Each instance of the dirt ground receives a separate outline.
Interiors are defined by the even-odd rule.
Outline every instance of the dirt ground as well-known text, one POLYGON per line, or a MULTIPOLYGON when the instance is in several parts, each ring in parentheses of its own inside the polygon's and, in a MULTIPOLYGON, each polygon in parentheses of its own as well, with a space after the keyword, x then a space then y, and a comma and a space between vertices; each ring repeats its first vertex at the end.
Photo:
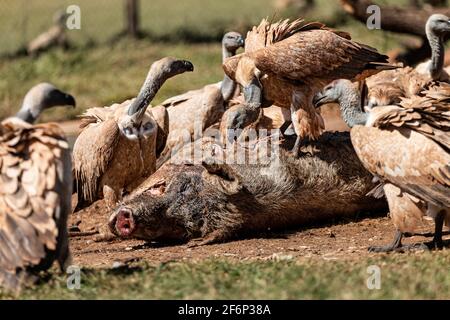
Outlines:
MULTIPOLYGON (((107 219, 108 213, 101 200, 90 207, 71 216, 68 225, 78 225, 79 230, 85 235, 71 236, 71 248, 75 264, 87 267, 100 268, 109 268, 116 264, 127 263, 142 260, 152 263, 160 263, 172 261, 195 261, 208 258, 224 258, 241 261, 249 260, 294 259, 298 260, 315 258, 327 260, 348 260, 364 258, 377 254, 367 252, 368 246, 388 244, 392 239, 395 231, 389 217, 367 217, 338 222, 333 225, 325 225, 311 226, 284 232, 267 232, 248 239, 237 240, 225 243, 196 247, 190 247, 186 244, 177 245, 154 243, 148 243, 138 240, 123 240, 117 239, 99 242, 94 241, 96 234, 89 234, 103 224, 107 219)), ((405 239, 404 243, 419 243, 428 239, 419 235, 405 239)), ((423 232, 429 232, 433 230, 431 225, 423 232)))

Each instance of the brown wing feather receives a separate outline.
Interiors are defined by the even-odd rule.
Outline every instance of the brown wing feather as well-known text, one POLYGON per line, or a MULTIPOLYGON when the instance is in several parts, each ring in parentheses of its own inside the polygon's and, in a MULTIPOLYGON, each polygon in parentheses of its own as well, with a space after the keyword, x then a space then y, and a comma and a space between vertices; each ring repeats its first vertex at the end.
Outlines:
MULTIPOLYGON (((275 72, 278 76, 294 80, 306 79, 310 77, 316 77, 331 80, 341 78, 361 80, 358 76, 361 75, 363 70, 369 69, 373 69, 375 73, 382 69, 383 65, 373 63, 387 63, 387 56, 379 54, 376 50, 344 38, 333 32, 326 30, 309 30, 294 34, 288 38, 265 48, 249 53, 249 56, 254 59, 256 67, 263 72, 275 72)), ((369 72, 363 76, 371 75, 369 72)))
POLYGON ((394 130, 383 130, 378 128, 357 126, 351 130, 352 142, 359 157, 366 168, 371 172, 423 200, 441 206, 450 206, 450 155, 432 140, 417 132, 408 129, 394 130))
POLYGON ((184 93, 167 99, 163 102, 162 101, 161 106, 167 107, 174 106, 191 99, 196 97, 199 95, 201 95, 204 90, 204 88, 200 88, 202 89, 191 90, 184 93))
POLYGON ((254 26, 251 31, 248 32, 245 41, 245 52, 250 52, 255 51, 283 40, 298 32, 317 29, 329 30, 345 38, 350 39, 350 35, 346 32, 336 31, 328 28, 323 24, 319 22, 313 22, 307 23, 301 18, 291 21, 287 19, 271 23, 267 19, 263 19, 258 26, 254 26))
POLYGON ((46 124, 33 126, 19 120, 11 118, 6 120, 0 125, 2 133, 0 140, 0 284, 12 288, 17 288, 26 272, 30 270, 42 270, 50 267, 54 260, 64 263, 68 255, 66 221, 70 211, 71 189, 71 165, 69 147, 61 130, 56 124, 46 124))
POLYGON ((423 92, 423 97, 418 96, 402 99, 400 106, 392 106, 382 107, 374 109, 374 113, 372 125, 377 127, 384 128, 394 127, 397 128, 404 127, 418 132, 433 140, 450 153, 450 85, 446 84, 442 84, 423 92))
POLYGON ((91 124, 85 127, 76 140, 73 151, 73 161, 78 199, 78 207, 82 207, 87 204, 91 203, 97 199, 98 192, 97 187, 100 179, 105 172, 114 155, 114 151, 119 140, 120 132, 114 117, 102 122, 91 124))
POLYGON ((155 120, 158 125, 157 139, 156 144, 156 156, 158 157, 163 150, 166 144, 167 139, 169 132, 169 116, 168 112, 166 108, 162 106, 157 106, 152 108, 147 109, 147 112, 150 112, 152 116, 155 120))

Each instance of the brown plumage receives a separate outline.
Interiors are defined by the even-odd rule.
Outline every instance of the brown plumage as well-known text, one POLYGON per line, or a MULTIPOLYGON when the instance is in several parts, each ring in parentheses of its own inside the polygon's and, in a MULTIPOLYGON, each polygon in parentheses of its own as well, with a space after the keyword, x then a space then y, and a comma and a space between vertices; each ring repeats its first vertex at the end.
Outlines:
POLYGON ((187 61, 170 58, 164 58, 152 64, 146 80, 137 98, 113 105, 109 107, 88 109, 83 116, 82 123, 83 130, 75 142, 73 153, 73 159, 78 199, 77 210, 81 209, 98 199, 105 198, 108 206, 113 207, 121 197, 122 191, 131 191, 138 182, 155 171, 157 146, 162 147, 161 141, 166 134, 161 128, 167 128, 167 121, 165 112, 155 108, 156 113, 161 120, 159 124, 155 121, 152 109, 147 109, 148 105, 164 82, 171 77, 184 72, 193 70, 192 64, 187 61), (158 137, 160 133, 163 137, 158 144, 158 137))
POLYGON ((200 89, 189 91, 181 95, 169 99, 163 102, 161 106, 167 109, 169 120, 169 126, 168 135, 165 147, 157 161, 157 169, 172 156, 171 155, 185 144, 200 138, 205 129, 220 120, 225 110, 225 102, 221 93, 220 87, 220 83, 208 85, 200 89))
POLYGON ((55 124, 31 125, 44 110, 57 106, 65 106, 74 107, 76 103, 74 97, 47 83, 41 83, 31 88, 25 96, 21 108, 14 117, 8 118, 0 123, 0 285, 16 291, 22 284, 34 280, 34 272, 48 269, 56 259, 62 269, 70 260, 67 236, 66 221, 71 208, 72 178, 70 153, 68 144, 61 129, 55 124))
MULTIPOLYGON (((183 94, 165 100, 161 105, 168 110, 169 122, 169 131, 165 148, 161 155, 157 161, 157 169, 165 162, 179 149, 185 144, 197 139, 201 137, 204 130, 220 120, 228 105, 229 100, 240 94, 240 91, 235 82, 225 75, 222 81, 212 84, 207 85, 202 88, 195 90, 191 90, 183 94)), ((244 45, 244 40, 241 34, 234 32, 227 32, 222 39, 222 60, 235 55, 237 50, 244 45)))
POLYGON ((0 123, 0 285, 15 290, 32 278, 31 272, 48 269, 56 259, 62 269, 70 260, 66 227, 67 217, 71 210, 71 194, 72 178, 70 153, 68 144, 61 129, 55 124, 50 124, 31 125, 17 118, 9 118, 0 123))
POLYGON ((329 29, 319 22, 305 23, 300 18, 292 22, 286 20, 271 24, 267 20, 263 20, 259 26, 253 28, 247 35, 244 53, 226 60, 223 66, 226 74, 243 86, 247 103, 268 105, 274 104, 291 110, 291 117, 298 140, 294 149, 298 149, 300 140, 305 137, 316 139, 321 133, 324 127, 322 119, 312 105, 313 96, 328 83, 334 79, 343 78, 355 80, 361 80, 384 69, 390 69, 394 67, 386 64, 387 56, 381 55, 374 49, 350 40, 350 36, 346 33, 329 29))
POLYGON ((392 70, 384 71, 366 79, 368 90, 368 106, 371 107, 380 105, 381 106, 400 103, 400 97, 411 97, 419 94, 435 81, 444 81, 449 82, 448 70, 444 68, 445 64, 444 37, 450 33, 450 19, 444 15, 440 14, 434 14, 429 17, 425 26, 426 35, 431 49, 431 58, 414 68, 408 67, 392 70))
MULTIPOLYGON (((422 97, 418 96, 402 100, 398 106, 381 106, 373 109, 368 113, 363 113, 359 108, 359 100, 352 91, 352 85, 345 81, 341 81, 333 87, 328 88, 317 101, 339 100, 344 118, 352 128, 351 133, 352 142, 361 161, 367 169, 382 180, 400 189, 400 194, 391 188, 388 192, 387 196, 394 212, 394 222, 398 230, 403 232, 415 230, 411 221, 417 221, 417 216, 425 213, 435 219, 436 231, 433 244, 438 247, 442 246, 441 230, 444 222, 450 227, 450 84, 441 83, 424 92, 422 97), (426 203, 426 210, 418 209, 401 211, 395 208, 406 203, 406 207, 413 207, 414 198, 426 203)), ((397 237, 393 245, 375 250, 393 250, 401 245, 401 237, 397 237)))
POLYGON ((386 70, 365 79, 368 90, 367 95, 367 105, 370 107, 390 105, 400 103, 402 97, 412 97, 419 94, 425 89, 432 84, 432 80, 425 75, 418 73, 414 68, 408 67, 404 67, 393 70, 386 70))

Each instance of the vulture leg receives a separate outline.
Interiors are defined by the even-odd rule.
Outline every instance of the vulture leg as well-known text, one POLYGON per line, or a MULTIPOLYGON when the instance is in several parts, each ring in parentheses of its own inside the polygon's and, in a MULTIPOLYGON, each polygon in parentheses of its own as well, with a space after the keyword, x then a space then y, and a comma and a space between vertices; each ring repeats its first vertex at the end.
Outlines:
POLYGON ((292 123, 290 110, 283 108, 281 108, 281 110, 284 122, 282 126, 280 127, 280 131, 283 136, 290 136, 295 135, 295 132, 292 123))
POLYGON ((295 133, 297 136, 294 146, 290 152, 295 156, 300 156, 304 155, 300 151, 302 146, 309 144, 309 138, 314 138, 320 135, 317 127, 316 118, 316 111, 312 104, 313 97, 308 92, 294 91, 291 102, 290 108, 291 114, 291 118, 295 133))
POLYGON ((301 127, 302 125, 299 120, 304 116, 305 111, 301 109, 300 109, 293 112, 292 113, 292 123, 295 131, 296 137, 295 143, 293 147, 290 152, 292 154, 295 156, 303 156, 304 154, 300 151, 302 147, 308 144, 310 140, 309 139, 305 134, 304 130, 301 127))
POLYGON ((280 128, 281 135, 282 134, 284 135, 286 130, 291 126, 292 122, 293 121, 289 120, 287 122, 286 120, 280 128))
POLYGON ((402 248, 403 248, 401 241, 403 237, 403 233, 401 231, 397 230, 395 234, 394 239, 392 243, 386 246, 370 246, 368 249, 369 252, 389 252, 396 251, 402 248))
POLYGON ((442 236, 443 232, 442 232, 444 221, 446 214, 445 210, 441 210, 437 215, 435 219, 435 231, 433 239, 430 244, 431 244, 431 249, 442 249, 443 247, 443 243, 442 236))

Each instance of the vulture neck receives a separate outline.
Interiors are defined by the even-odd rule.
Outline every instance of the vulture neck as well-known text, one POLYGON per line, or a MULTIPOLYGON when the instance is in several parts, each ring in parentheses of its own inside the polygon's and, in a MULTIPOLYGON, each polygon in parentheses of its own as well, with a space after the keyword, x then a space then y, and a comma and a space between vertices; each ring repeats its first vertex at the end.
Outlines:
POLYGON ((128 111, 128 115, 132 116, 143 109, 146 109, 154 97, 165 81, 169 78, 168 75, 153 67, 152 66, 149 72, 143 85, 142 86, 138 95, 131 105, 128 111))
POLYGON ((37 117, 34 117, 28 109, 20 109, 15 116, 20 119, 28 123, 33 124, 37 119, 37 117))
POLYGON ((15 116, 20 119, 28 123, 33 124, 37 119, 39 116, 41 108, 42 109, 39 105, 37 105, 31 101, 29 100, 33 100, 28 96, 25 96, 24 101, 21 107, 21 109, 17 112, 15 116), (32 114, 34 113, 30 110, 38 110, 40 111, 36 114, 32 114))
POLYGON ((368 114, 361 110, 361 99, 358 91, 353 91, 350 93, 344 94, 339 100, 340 108, 343 119, 347 125, 351 128, 357 125, 365 125, 368 119, 368 114))
POLYGON ((444 58, 445 52, 443 39, 437 35, 431 30, 427 29, 426 32, 430 47, 431 47, 431 56, 430 73, 433 80, 439 80, 443 69, 444 63, 444 58))
MULTIPOLYGON (((236 87, 236 82, 234 81, 225 74, 221 84, 221 93, 224 100, 225 101, 229 101, 232 97, 235 91, 236 87)), ((226 59, 235 55, 236 51, 230 51, 224 46, 222 46, 222 61, 223 63, 226 59)))

